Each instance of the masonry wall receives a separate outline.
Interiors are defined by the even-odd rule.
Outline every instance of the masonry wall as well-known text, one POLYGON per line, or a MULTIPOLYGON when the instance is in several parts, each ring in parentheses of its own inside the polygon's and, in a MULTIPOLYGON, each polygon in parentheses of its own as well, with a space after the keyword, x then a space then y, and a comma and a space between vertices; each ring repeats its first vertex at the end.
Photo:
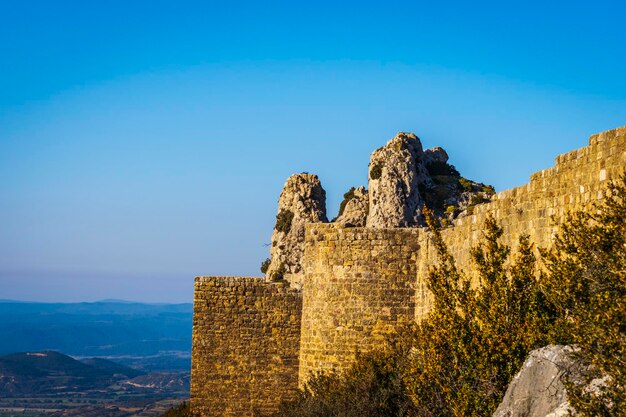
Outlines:
MULTIPOLYGON (((488 215, 493 215, 504 230, 503 241, 515 249, 520 235, 526 233, 536 245, 545 247, 549 246, 557 225, 562 221, 568 211, 583 208, 593 201, 601 199, 608 180, 617 178, 626 168, 626 126, 594 135, 590 137, 588 146, 556 157, 555 166, 533 174, 526 185, 498 193, 492 202, 475 207, 475 215, 457 219, 452 227, 445 229, 442 234, 451 252, 455 256, 458 266, 465 269, 471 266, 469 250, 482 238, 482 227, 488 215)), ((418 259, 418 271, 416 320, 423 318, 431 308, 431 296, 426 288, 425 281, 429 265, 435 262, 434 251, 427 235, 420 235, 420 255, 418 259)))
POLYGON ((275 411, 281 399, 287 399, 295 394, 297 387, 302 299, 300 293, 281 284, 266 283, 263 278, 228 277, 197 277, 195 282, 191 385, 191 409, 201 416, 252 416, 255 411, 266 412, 275 411))
POLYGON ((303 304, 299 377, 300 383, 304 383, 311 372, 323 370, 342 370, 351 364, 357 350, 366 351, 381 345, 392 330, 413 320, 415 315, 415 299, 416 265, 419 236, 423 231, 416 229, 385 229, 343 228, 334 224, 311 224, 306 226, 304 259, 303 304))
MULTIPOLYGON (((288 398, 315 370, 344 370, 352 363, 357 350, 366 351, 382 345, 387 334, 413 320, 421 320, 430 309, 431 297, 424 282, 429 268, 436 260, 428 233, 421 229, 385 229, 343 228, 334 224, 312 224, 306 226, 303 271, 302 294, 278 284, 268 284, 259 278, 202 277, 196 279, 193 338, 191 394, 192 409, 204 416, 251 416, 254 410, 273 411, 281 399, 288 398)), ((529 184, 497 194, 492 202, 475 207, 475 214, 458 219, 442 233, 460 268, 467 269, 470 265, 469 249, 482 239, 482 228, 487 215, 492 214, 504 229, 504 242, 515 248, 520 235, 526 232, 537 245, 548 247, 556 227, 568 211, 581 208, 601 198, 608 180, 617 178, 626 168, 626 126, 592 136, 587 147, 558 156, 554 167, 532 174, 529 184)))

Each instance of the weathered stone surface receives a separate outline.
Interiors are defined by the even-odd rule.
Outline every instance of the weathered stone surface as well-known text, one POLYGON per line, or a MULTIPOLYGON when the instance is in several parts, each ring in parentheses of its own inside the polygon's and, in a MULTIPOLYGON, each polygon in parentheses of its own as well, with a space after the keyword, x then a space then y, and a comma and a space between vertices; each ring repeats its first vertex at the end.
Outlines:
POLYGON ((369 211, 369 199, 368 190, 362 186, 355 189, 353 189, 344 195, 345 206, 343 207, 343 211, 333 222, 349 227, 364 227, 366 224, 367 218, 369 211))
POLYGON ((495 192, 492 187, 463 178, 453 166, 448 164, 448 154, 443 148, 437 147, 423 151, 419 138, 413 134, 401 132, 384 146, 372 153, 369 168, 369 197, 370 209, 366 226, 374 228, 407 227, 424 226, 422 212, 424 205, 428 206, 436 216, 444 219, 447 224, 457 217, 472 214, 474 206, 490 201, 495 192))
POLYGON ((346 228, 336 224, 309 224, 306 228, 305 254, 304 258, 303 307, 299 364, 300 384, 304 383, 313 371, 343 371, 351 365, 357 351, 365 352, 384 346, 389 334, 413 321, 415 316, 415 296, 416 258, 420 251, 418 244, 419 236, 426 233, 424 229, 414 228, 372 229, 368 228, 346 228))
POLYGON ((400 132, 384 146, 373 152, 370 159, 369 170, 369 214, 367 220, 367 227, 376 228, 410 227, 420 224, 423 201, 419 191, 420 184, 429 184, 430 180, 423 161, 423 150, 421 142, 415 134, 400 132))
POLYGON ((578 383, 584 380, 586 368, 577 361, 575 356, 576 348, 571 346, 550 345, 532 351, 527 358, 520 371, 511 382, 503 399, 493 416, 494 417, 568 417, 573 409, 568 401, 568 397, 564 383, 565 379, 578 383))
POLYGON ((271 240, 270 257, 271 261, 265 277, 268 281, 286 278, 290 283, 297 284, 302 271, 301 263, 304 241, 304 226, 308 223, 328 222, 326 215, 326 194, 317 175, 304 173, 293 175, 287 179, 279 198, 277 219, 271 240))
POLYGON ((424 151, 424 163, 428 165, 430 163, 437 162, 442 163, 446 163, 449 158, 447 152, 443 148, 439 147, 433 147, 435 148, 428 149, 424 151))

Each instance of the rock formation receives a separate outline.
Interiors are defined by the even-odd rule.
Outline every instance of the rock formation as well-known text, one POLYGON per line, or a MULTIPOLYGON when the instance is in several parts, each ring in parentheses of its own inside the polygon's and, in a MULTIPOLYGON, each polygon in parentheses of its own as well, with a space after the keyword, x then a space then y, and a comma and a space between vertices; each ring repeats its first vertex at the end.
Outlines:
MULTIPOLYGON (((566 377, 575 384, 584 381, 587 368, 581 365, 575 357, 576 348, 571 346, 549 345, 531 352, 523 365, 521 370, 514 378, 510 384, 504 398, 492 417, 562 417, 569 416, 572 409, 569 403, 564 381, 566 377)), ((601 383, 600 379, 592 381, 592 386, 597 386, 601 383)))
MULTIPOLYGON (((438 147, 424 151, 416 134, 400 132, 384 146, 372 153, 369 168, 369 191, 363 187, 353 188, 346 193, 335 222, 347 227, 393 228, 402 227, 415 227, 423 225, 422 210, 426 203, 438 216, 449 220, 469 212, 473 205, 488 201, 494 189, 462 178, 453 166, 448 164, 448 155, 444 149, 438 147)), ((301 261, 304 245, 304 227, 306 223, 326 222, 325 192, 316 175, 303 173, 291 176, 287 181, 280 196, 275 228, 272 235, 269 265, 265 261, 262 267, 268 281, 285 279, 292 284, 299 284, 302 268, 301 261)))
POLYGON ((415 134, 400 132, 384 146, 373 152, 370 159, 369 170, 369 214, 367 220, 367 227, 380 228, 409 227, 419 225, 423 203, 419 190, 420 184, 429 184, 430 180, 423 161, 423 150, 421 142, 415 134))
POLYGON ((490 201, 495 191, 492 187, 463 178, 455 168, 448 163, 448 154, 443 148, 437 147, 424 151, 418 137, 412 133, 400 132, 384 146, 372 153, 369 168, 369 211, 366 226, 376 228, 411 227, 424 225, 421 213, 425 204, 438 216, 448 222, 460 215, 472 214, 474 205, 490 201))
POLYGON ((280 195, 278 203, 278 212, 274 229, 271 240, 270 263, 266 273, 266 279, 271 282, 285 278, 292 284, 299 282, 298 276, 302 271, 301 260, 303 251, 305 224, 312 223, 327 222, 326 211, 326 194, 317 175, 303 173, 293 175, 288 178, 280 195))
POLYGON ((348 192, 344 194, 344 199, 341 204, 338 217, 332 221, 347 227, 365 227, 369 210, 369 199, 368 190, 362 186, 357 188, 351 188, 348 192))
POLYGON ((424 150, 424 162, 427 166, 438 163, 443 163, 443 164, 447 163, 449 158, 447 152, 443 148, 439 147, 433 147, 435 148, 424 150))

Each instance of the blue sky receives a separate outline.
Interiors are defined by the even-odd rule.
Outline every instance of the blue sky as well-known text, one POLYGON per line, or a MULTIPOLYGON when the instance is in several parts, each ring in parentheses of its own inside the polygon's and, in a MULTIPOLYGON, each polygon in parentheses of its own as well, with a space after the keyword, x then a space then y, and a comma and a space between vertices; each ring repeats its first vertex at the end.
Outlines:
POLYGON ((399 131, 415 131, 426 147, 443 146, 462 175, 506 189, 525 183, 532 172, 551 166, 556 155, 585 145, 589 134, 626 124, 626 35, 623 30, 626 8, 623 1, 569 2, 327 2, 0 1, 0 298, 54 301, 75 301, 117 298, 158 302, 191 302, 194 275, 257 275, 260 262, 266 257, 279 193, 289 174, 305 171, 318 174, 327 192, 329 215, 335 215, 343 193, 351 186, 366 185, 368 155, 399 131))

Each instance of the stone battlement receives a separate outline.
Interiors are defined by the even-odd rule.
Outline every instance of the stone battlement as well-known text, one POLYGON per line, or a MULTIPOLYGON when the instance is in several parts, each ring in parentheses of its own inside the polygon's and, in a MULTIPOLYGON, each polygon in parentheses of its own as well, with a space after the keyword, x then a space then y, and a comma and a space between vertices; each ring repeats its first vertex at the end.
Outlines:
MULTIPOLYGON (((191 398, 192 409, 203 416, 252 416, 255 410, 267 412, 276 409, 281 399, 291 398, 312 372, 323 370, 341 370, 350 365, 357 350, 365 351, 381 345, 386 335, 407 323, 424 318, 432 304, 425 283, 429 268, 436 260, 430 236, 424 228, 378 228, 346 227, 338 224, 316 223, 305 226, 300 291, 283 284, 268 282, 261 278, 223 277, 197 277, 195 285, 191 398)), ((470 262, 469 250, 482 238, 482 227, 488 215, 493 215, 504 229, 504 242, 515 248, 519 236, 525 232, 537 246, 548 246, 559 223, 569 211, 583 208, 591 202, 601 199, 606 182, 622 174, 626 168, 626 126, 591 136, 588 146, 557 156, 554 166, 533 174, 528 184, 496 194, 491 202, 475 206, 473 211, 454 220, 441 234, 461 269, 468 269, 470 262)))

